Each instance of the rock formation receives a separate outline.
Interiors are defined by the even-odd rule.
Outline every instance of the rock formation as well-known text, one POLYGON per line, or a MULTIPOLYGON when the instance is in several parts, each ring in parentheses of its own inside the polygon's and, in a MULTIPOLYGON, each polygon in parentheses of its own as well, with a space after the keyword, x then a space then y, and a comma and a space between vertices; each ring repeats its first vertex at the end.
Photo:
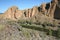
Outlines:
MULTIPOLYGON (((48 18, 48 17, 52 18, 56 17, 54 18, 58 17, 57 18, 59 17, 60 19, 60 15, 58 16, 54 14, 56 14, 59 13, 55 11, 58 9, 56 9, 57 7, 55 6, 59 5, 60 1, 58 0, 52 0, 51 2, 46 4, 44 2, 42 5, 37 7, 38 6, 32 7, 34 8, 24 10, 20 10, 15 6, 13 6, 6 11, 3 15, 5 16, 1 18, 5 18, 6 20, 6 18, 15 20, 23 17, 24 18, 31 18, 36 16, 40 14, 41 15, 43 15, 48 18), (55 12, 56 12, 56 13, 55 13, 55 12)), ((59 8, 58 10, 60 10, 60 5, 59 8)))
POLYGON ((49 15, 53 18, 54 16, 54 12, 57 4, 57 0, 53 0, 52 2, 51 0, 51 3, 49 15))
POLYGON ((14 19, 17 19, 22 16, 23 11, 21 10, 17 10, 19 9, 15 6, 13 6, 7 10, 4 14, 6 15, 4 15, 6 20, 6 18, 14 19))

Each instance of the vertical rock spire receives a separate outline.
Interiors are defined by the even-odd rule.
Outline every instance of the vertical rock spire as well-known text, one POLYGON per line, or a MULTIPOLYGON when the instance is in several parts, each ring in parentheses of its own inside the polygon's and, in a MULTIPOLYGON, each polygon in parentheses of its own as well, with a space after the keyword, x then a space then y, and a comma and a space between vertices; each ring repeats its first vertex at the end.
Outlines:
POLYGON ((54 14, 56 6, 58 2, 58 0, 52 0, 51 3, 49 15, 50 17, 54 18, 54 14))

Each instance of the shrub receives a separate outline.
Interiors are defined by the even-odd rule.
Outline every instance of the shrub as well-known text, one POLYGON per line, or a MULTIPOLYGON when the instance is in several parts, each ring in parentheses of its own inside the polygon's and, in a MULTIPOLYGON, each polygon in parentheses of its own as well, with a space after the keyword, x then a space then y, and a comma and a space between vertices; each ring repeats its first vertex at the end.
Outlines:
POLYGON ((49 35, 52 35, 52 31, 53 30, 49 29, 49 35))
POLYGON ((0 24, 0 30, 2 30, 5 26, 6 25, 0 24))
POLYGON ((58 31, 58 34, 57 34, 60 39, 60 28, 56 31, 58 31))

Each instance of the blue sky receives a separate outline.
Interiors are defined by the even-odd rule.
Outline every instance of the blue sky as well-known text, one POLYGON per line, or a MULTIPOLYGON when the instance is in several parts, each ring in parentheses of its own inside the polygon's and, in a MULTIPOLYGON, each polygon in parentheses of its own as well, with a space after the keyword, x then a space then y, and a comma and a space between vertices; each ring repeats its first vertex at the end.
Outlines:
POLYGON ((46 3, 52 1, 50 0, 0 0, 0 13, 1 13, 5 12, 8 8, 12 6, 16 6, 21 10, 28 8, 32 8, 34 6, 38 6, 45 2, 46 3))

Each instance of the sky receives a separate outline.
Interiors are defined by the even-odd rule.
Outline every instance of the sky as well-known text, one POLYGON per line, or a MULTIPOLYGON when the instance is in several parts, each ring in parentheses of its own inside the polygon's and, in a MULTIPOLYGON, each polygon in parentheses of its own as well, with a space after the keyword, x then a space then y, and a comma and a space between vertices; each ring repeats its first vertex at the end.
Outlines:
POLYGON ((52 0, 0 0, 0 13, 4 13, 7 9, 8 11, 8 7, 9 8, 12 6, 17 6, 20 10, 29 9, 27 8, 32 8, 34 6, 39 6, 43 3, 47 3, 51 1, 52 0))

